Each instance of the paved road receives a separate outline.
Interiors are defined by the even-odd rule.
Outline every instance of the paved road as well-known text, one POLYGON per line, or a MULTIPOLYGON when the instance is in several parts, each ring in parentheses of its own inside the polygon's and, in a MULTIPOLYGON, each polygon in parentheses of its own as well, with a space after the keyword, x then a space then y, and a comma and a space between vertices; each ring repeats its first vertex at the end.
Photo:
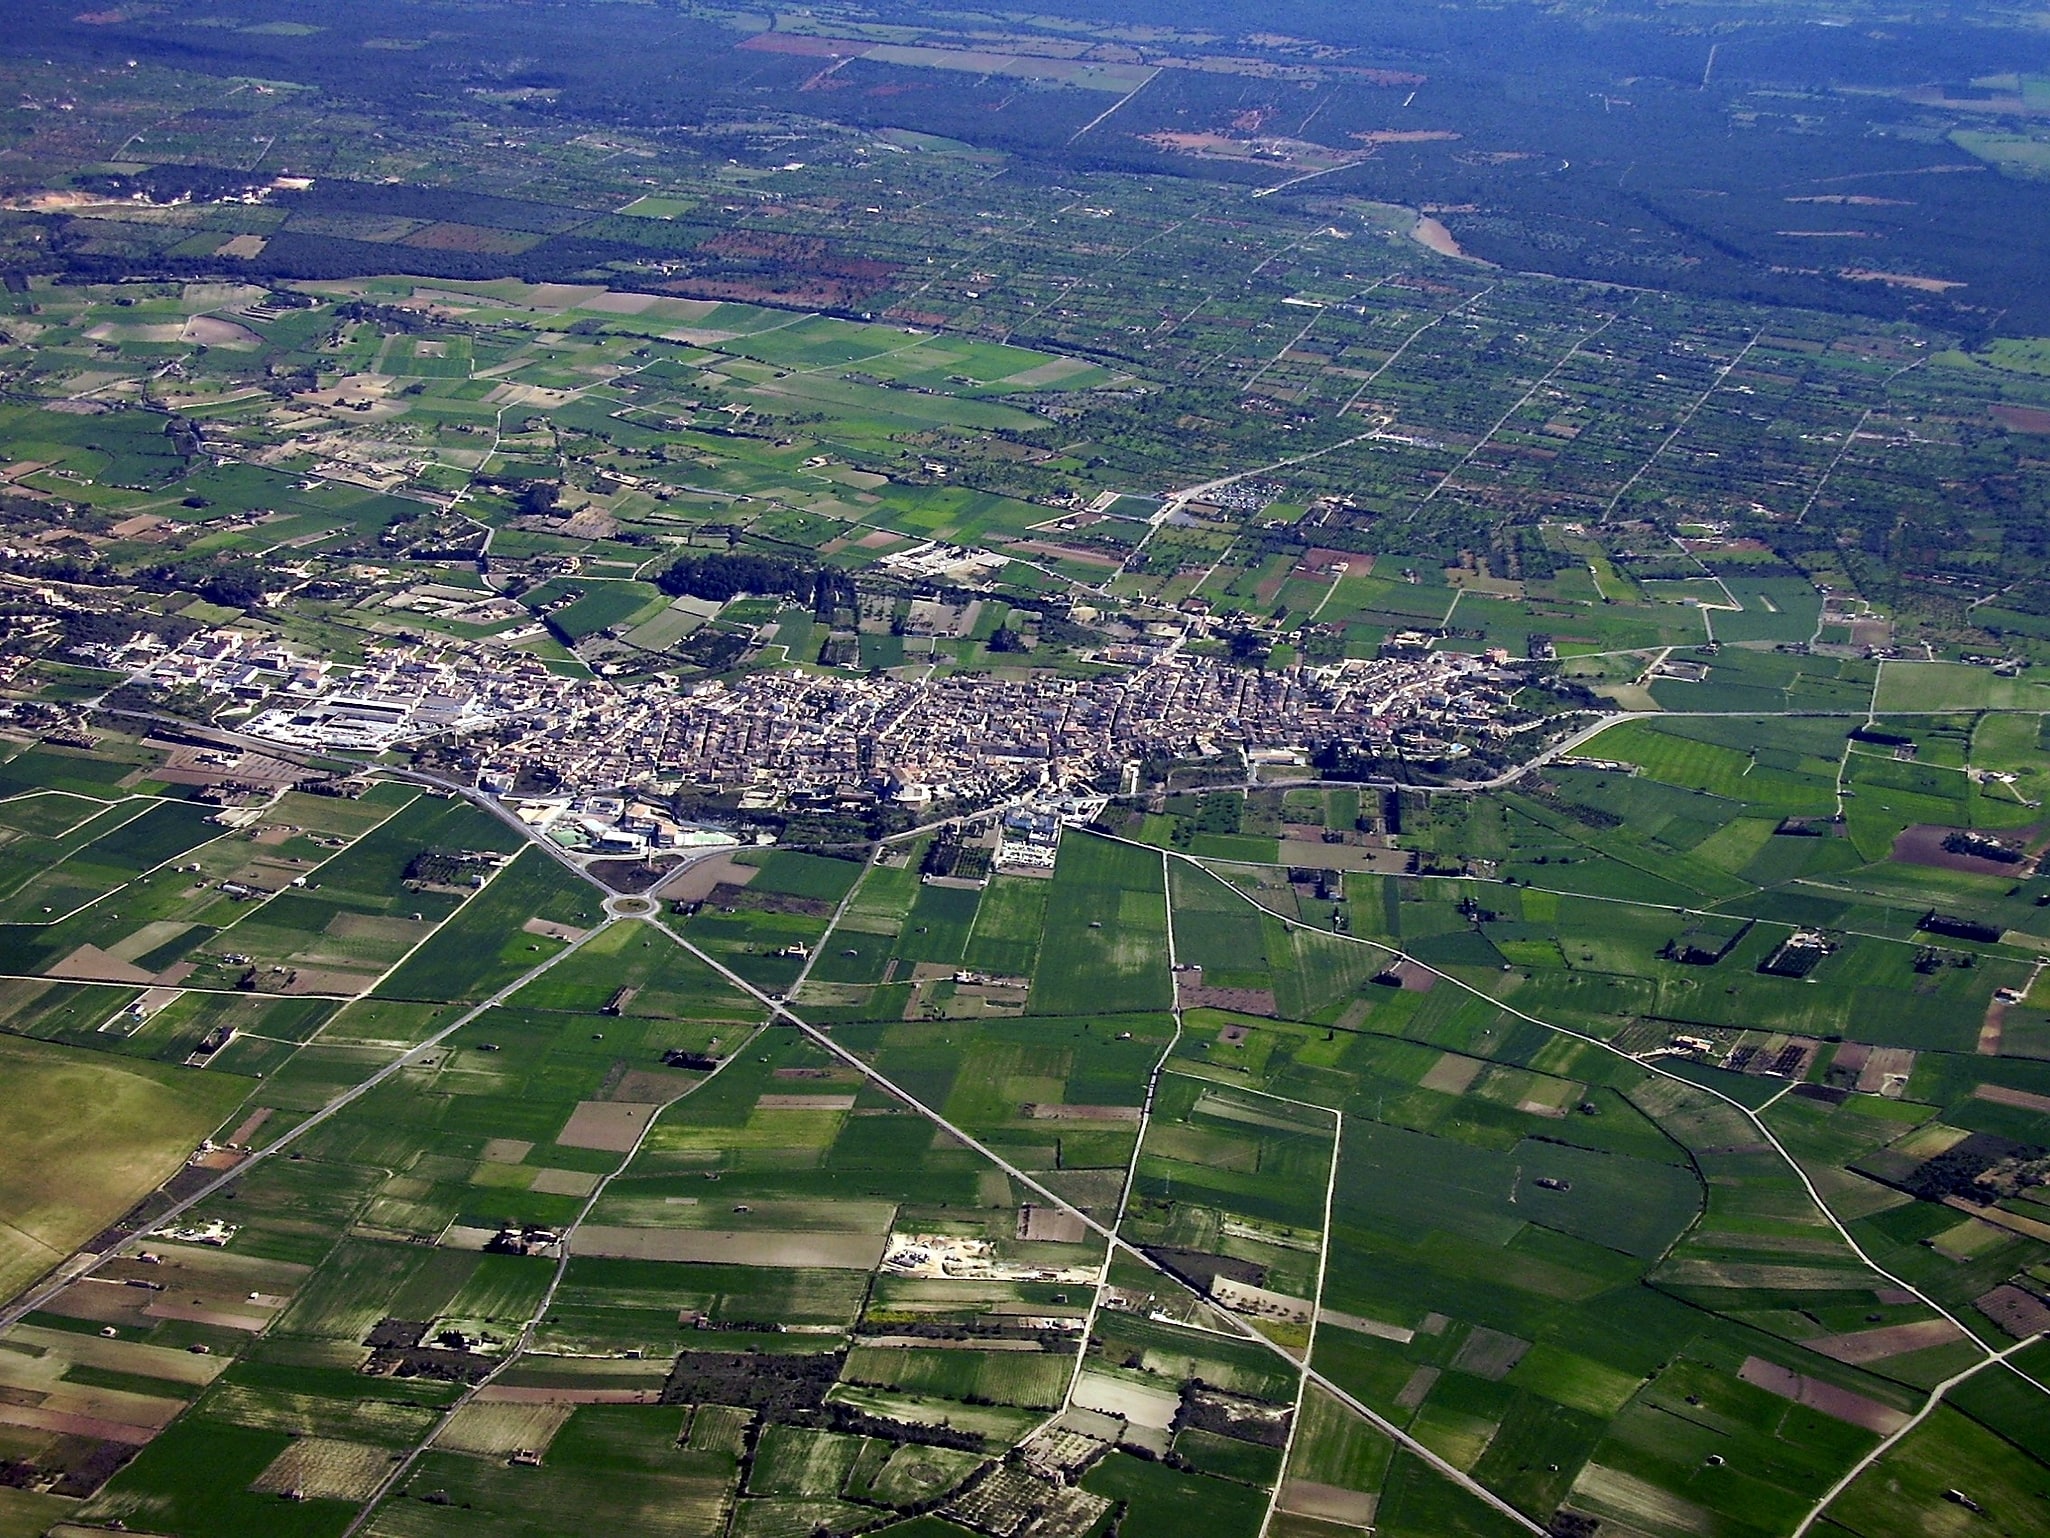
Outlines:
POLYGON ((701 1079, 667 1101, 644 1121, 631 1149, 626 1151, 613 1171, 601 1177, 572 1220, 562 1229, 555 1268, 549 1283, 513 1345, 482 1378, 468 1386, 427 1431, 426 1435, 394 1463, 342 1533, 349 1538, 373 1518, 381 1501, 408 1476, 420 1457, 433 1448, 459 1411, 516 1364, 530 1348, 535 1331, 548 1314, 567 1274, 573 1235, 594 1210, 612 1182, 630 1168, 662 1114, 672 1106, 691 1096, 738 1058, 764 1027, 758 1025, 730 1054, 701 1079))
MULTIPOLYGON (((1165 1268, 1109 1228, 895 1083, 868 1061, 840 1045, 829 1034, 796 1014, 782 998, 767 994, 658 919, 653 921, 683 948, 732 985, 769 1007, 773 1015, 792 1025, 823 1050, 911 1108, 1044 1201, 1073 1215, 1088 1229, 1154 1273, 1176 1280, 1165 1268)), ((1453 1483, 1540 1538, 1549 1538, 1545 1528, 1313 1368, 1306 1365, 1233 1314, 1225 1314, 1242 1338, 1271 1352, 1453 1483)))
MULTIPOLYGON (((1183 1035, 1183 1011, 1179 1003, 1178 985, 1174 985, 1172 1007, 1173 1033, 1150 1072, 1144 1092, 1133 1150, 1111 1225, 1112 1229, 1121 1229, 1136 1180, 1137 1168, 1149 1129, 1161 1074, 1183 1035)), ((1070 1409, 1087 1357, 1087 1343, 1101 1311, 1115 1249, 1109 1247, 1086 1314, 1076 1361, 1061 1409, 1070 1409)), ((1163 853, 1162 864, 1167 960, 1171 979, 1175 977, 1178 964, 1174 938, 1174 914, 1169 870, 1163 853)))
MULTIPOLYGON (((2005 1362, 2021 1345, 1994 1353, 1953 1313, 1912 1283, 1878 1265, 1826 1202, 1805 1169, 1753 1108, 1713 1087, 1673 1073, 1652 1061, 1641 1060, 1600 1038, 1536 1017, 1389 944, 1324 930, 1266 907, 1242 892, 1248 902, 1286 925, 1376 950, 1395 960, 1410 964, 1516 1018, 1575 1039, 1631 1063, 1652 1074, 1706 1093, 1734 1109, 1785 1162, 1817 1209, 1850 1252, 1873 1273, 1912 1296, 1955 1327, 1961 1336, 1982 1352, 1980 1361, 1937 1387, 1916 1417, 1917 1421, 1929 1414, 1945 1390, 1993 1362, 2005 1362)), ((1813 1507, 1794 1535, 1799 1538, 1859 1470, 1854 1469, 1813 1507)), ((1867 1467, 1879 1452, 1907 1433, 1905 1426, 1862 1463, 1867 1467)), ((1206 869, 1195 857, 1171 851, 1169 857, 1206 869)), ((1100 835, 1139 849, 1155 847, 1110 835, 1100 835)), ((2031 1336, 2024 1346, 2043 1336, 2031 1336)))
MULTIPOLYGON (((311 1129, 322 1124, 434 1050, 440 1047, 449 1037, 567 958, 613 922, 609 917, 574 942, 509 983, 446 1026, 338 1096, 237 1165, 155 1217, 152 1227, 162 1227, 244 1176, 249 1170, 281 1153, 311 1129)), ((139 1233, 92 1258, 88 1264, 66 1267, 0 1312, 0 1331, 10 1328, 73 1282, 92 1274, 147 1235, 139 1233)))
MULTIPOLYGON (((1874 1446, 1819 1499, 1793 1531, 1789 1538, 1803 1538, 1828 1507, 1868 1469, 1907 1436, 1936 1410, 1949 1390, 1985 1369, 1996 1365, 2011 1366, 2011 1358, 2044 1338, 2042 1333, 2025 1338, 1938 1383, 1930 1392, 1927 1401, 1910 1419, 1874 1446)), ((2044 1386, 2025 1373, 2021 1375, 2040 1390, 2044 1386)))

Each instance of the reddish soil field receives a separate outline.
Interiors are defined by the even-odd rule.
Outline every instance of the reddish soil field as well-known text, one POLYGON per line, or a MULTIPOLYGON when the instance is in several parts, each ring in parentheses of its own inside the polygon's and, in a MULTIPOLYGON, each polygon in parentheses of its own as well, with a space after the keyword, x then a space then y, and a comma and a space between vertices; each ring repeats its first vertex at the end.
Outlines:
POLYGON ((1120 563, 1117 559, 1094 550, 1043 541, 1018 541, 1008 547, 1010 551, 1040 554, 1107 569, 1115 569, 1120 563))
POLYGON ((1749 1357, 1739 1370, 1739 1378, 1771 1393, 1808 1406, 1834 1418, 1883 1435, 1898 1429, 1909 1418, 1902 1411, 1849 1390, 1823 1383, 1757 1357, 1749 1357))
POLYGON ((1946 1319, 1935 1319, 1824 1337, 1804 1342, 1809 1348, 1840 1362, 1862 1364, 1948 1343, 1959 1338, 1958 1328, 1946 1319))
POLYGON ((1991 414, 1996 423, 2010 431, 2035 434, 2050 434, 2050 410, 2016 405, 1996 405, 1990 408, 1991 414))
POLYGON ((1178 1002, 1183 1009, 1214 1008, 1240 1013, 1273 1017, 1278 1015, 1278 1007, 1272 990, 1204 986, 1178 987, 1178 1002))
POLYGON ((148 1443, 159 1428, 134 1426, 75 1413, 43 1410, 32 1407, 9 1405, 0 1410, 0 1423, 35 1430, 138 1446, 148 1443))
MULTIPOLYGON (((1958 830, 1940 825, 1915 825, 1904 830, 1895 840, 1890 857, 1895 861, 1983 875, 2006 876, 2019 880, 2034 868, 2034 861, 2026 859, 2016 863, 2009 863, 1944 849, 1944 841, 1958 830)), ((2023 835, 2032 838, 2033 829, 2023 835)))
POLYGON ((2041 1112, 2050 1113, 2050 1097, 2005 1086, 1986 1084, 1980 1084, 1973 1089, 1974 1098, 1994 1103, 2041 1112))
POLYGON ((1401 986, 1405 991, 1428 992, 1436 986, 1437 976, 1425 966, 1408 960, 1403 960, 1390 970, 1401 980, 1401 986))
POLYGON ((814 264, 826 253, 826 244, 822 239, 743 230, 721 232, 704 241, 698 249, 714 254, 742 259, 767 259, 799 264, 814 264))
POLYGON ((136 984, 153 981, 153 975, 110 955, 96 946, 83 945, 66 957, 48 967, 45 975, 99 982, 136 984))
POLYGON ((2033 1295, 2014 1285, 2004 1283, 1976 1299, 1975 1307, 2004 1331, 2018 1339, 2037 1334, 2050 1328, 2050 1308, 2033 1295))
POLYGON ((1027 1203, 1018 1208, 1016 1238, 1030 1242, 1079 1243, 1086 1239, 1086 1229, 1080 1217, 1063 1209, 1027 1203))
POLYGON ((743 50, 811 57, 830 57, 834 58, 859 56, 876 45, 870 42, 848 39, 768 32, 758 34, 737 46, 743 50))
POLYGON ((418 248, 489 254, 514 254, 525 251, 540 241, 542 237, 536 234, 452 223, 438 223, 417 231, 400 243, 418 248))

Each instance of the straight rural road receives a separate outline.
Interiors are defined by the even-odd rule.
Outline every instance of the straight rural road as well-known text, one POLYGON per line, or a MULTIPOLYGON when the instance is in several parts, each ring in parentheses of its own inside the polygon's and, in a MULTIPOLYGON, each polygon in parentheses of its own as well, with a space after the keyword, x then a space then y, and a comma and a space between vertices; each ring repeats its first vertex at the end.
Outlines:
MULTIPOLYGON (((774 1016, 788 1022, 824 1051, 923 1116, 964 1147, 974 1151, 1022 1187, 1077 1218, 1088 1229, 1153 1272, 1181 1285, 1156 1261, 1070 1201, 1062 1197, 886 1076, 876 1067, 795 1013, 782 998, 769 995, 657 919, 652 921, 684 949, 732 985, 767 1006, 774 1016)), ((1225 1314, 1244 1339, 1269 1351, 1445 1478, 1539 1538, 1548 1538, 1548 1530, 1306 1363, 1302 1362, 1234 1315, 1225 1314)))
MULTIPOLYGON (((324 1123, 442 1045, 450 1037, 573 954, 616 920, 608 916, 554 955, 515 978, 438 1031, 332 1099, 270 1143, 153 1218, 153 1227, 171 1222, 247 1174, 251 1169, 283 1152, 310 1130, 324 1123)), ((11 1328, 74 1282, 91 1275, 147 1236, 145 1231, 112 1246, 83 1265, 68 1265, 0 1311, 0 1330, 11 1328)))

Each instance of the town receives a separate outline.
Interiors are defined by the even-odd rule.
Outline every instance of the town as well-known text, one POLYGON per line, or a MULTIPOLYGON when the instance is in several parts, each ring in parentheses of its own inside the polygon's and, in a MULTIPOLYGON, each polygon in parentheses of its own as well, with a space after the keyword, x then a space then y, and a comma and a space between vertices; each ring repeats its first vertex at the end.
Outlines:
POLYGON ((552 794, 586 797, 624 790, 664 797, 684 788, 746 794, 758 808, 868 794, 910 809, 984 807, 1029 793, 1082 789, 1131 794, 1139 761, 1237 758, 1250 778, 1262 766, 1306 766, 1321 747, 1449 761, 1469 755, 1469 741, 1500 741, 1527 729, 1512 700, 1523 679, 1500 650, 1485 656, 1417 649, 1317 666, 1258 671, 1164 646, 1141 665, 1099 677, 866 674, 782 668, 680 682, 663 677, 628 684, 565 677, 522 655, 484 654, 460 642, 380 648, 359 671, 308 663, 267 637, 219 629, 169 649, 140 636, 106 654, 139 682, 194 686, 234 701, 217 722, 292 748, 372 753, 437 746, 480 790, 505 798, 541 784, 552 794))

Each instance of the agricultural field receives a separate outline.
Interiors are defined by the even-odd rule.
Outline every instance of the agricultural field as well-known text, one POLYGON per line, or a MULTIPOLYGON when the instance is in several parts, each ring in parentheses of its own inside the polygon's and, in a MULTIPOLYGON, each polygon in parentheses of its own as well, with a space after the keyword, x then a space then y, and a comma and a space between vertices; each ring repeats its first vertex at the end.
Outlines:
POLYGON ((255 816, 191 822, 117 861, 96 821, 171 808, 138 741, 117 785, 26 791, 16 837, 51 841, 35 881, 76 884, 79 905, 12 928, 28 970, 0 980, 11 1072, 55 1111, 21 1137, 3 1433, 26 1472, 21 1521, 151 1522, 176 1534, 249 1531, 285 1494, 289 1530, 440 1533, 460 1510, 524 1532, 562 1501, 675 1534, 1003 1526, 1006 1512, 1059 1499, 1075 1520, 1236 1531, 1506 1532, 1570 1522, 1644 1532, 1788 1533, 1811 1514, 1849 1533, 1889 1534, 1939 1478, 1988 1510, 2025 1509, 2041 1481, 2030 1343, 2049 1317, 2050 1209, 2035 1200, 2049 1102, 2038 877, 1984 852, 2028 825, 1975 765, 2028 767, 2033 719, 2013 708, 1794 718, 1768 748, 1753 717, 1665 714, 1609 726, 1569 761, 1484 795, 1319 786, 1197 790, 1062 829, 1050 871, 957 875, 973 843, 918 831, 847 854, 779 845, 716 855, 709 895, 630 910, 469 802, 368 774, 344 797, 281 791, 255 816), (1291 864, 1282 849, 1360 851, 1346 864, 1291 864))
MULTIPOLYGON (((423 1442, 438 1410, 369 1392, 381 1355, 506 1383, 497 1419, 468 1411, 398 1489, 469 1479, 459 1462, 536 1451, 547 1467, 587 1404, 730 1405, 776 1431, 752 1457, 648 1475, 700 1481, 680 1509, 759 1523, 838 1520, 959 1484, 1008 1433, 1004 1409, 1054 1414, 1184 1460, 1188 1478, 1271 1492, 1291 1518, 1438 1512, 1485 1491, 1528 1514, 1564 1509, 1609 1522, 1713 1510, 1662 1428, 1674 1402, 1716 1407, 1716 1439, 1746 1435, 1757 1531, 1790 1523, 1902 1426, 1928 1391, 2024 1333, 2042 1247, 2026 1182, 1993 1204, 1956 1206, 1961 1181, 2019 1166, 2050 1087, 1990 1029, 2029 1030, 2034 889, 1837 834, 1778 831, 1812 813, 1788 786, 1904 759, 1814 726, 1772 780, 1725 735, 1682 721, 1596 744, 1640 772, 1579 771, 1460 810, 1384 805, 1369 813, 1435 862, 1489 861, 1501 877, 1291 873, 1074 832, 1051 881, 979 891, 905 883, 891 868, 777 853, 746 886, 831 946, 873 935, 899 959, 955 961, 981 938, 1035 957, 1153 931, 1153 945, 1101 958, 1093 993, 1036 962, 1026 1016, 840 1026, 837 1047, 779 1025, 758 1037, 735 964, 697 928, 602 921, 522 856, 463 902, 420 952, 472 958, 377 987, 378 1007, 454 1005, 456 1026, 402 1060, 278 1019, 284 1071, 238 1084, 290 1119, 318 1113, 335 1074, 400 1070, 293 1141, 318 1165, 263 1164, 187 1216, 234 1228, 218 1263, 194 1263, 195 1305, 167 1316, 69 1289, 45 1300, 33 1327, 97 1319, 151 1350, 203 1333, 243 1347, 229 1372, 162 1433, 243 1448, 252 1492, 283 1482, 335 1503, 368 1498, 372 1448, 423 1442), (1547 880, 1550 869, 1600 859, 1698 884, 1681 907, 1547 880), (546 1258, 481 1253, 489 1240, 568 1230, 569 1269, 523 1371, 516 1341, 545 1298, 546 1258), (525 929, 495 964, 460 927, 506 881, 506 913, 595 926, 568 940, 525 929), (1844 852, 1829 863, 1761 864, 1779 838, 1844 852), (296 1463, 262 1451, 279 1425, 315 1428, 296 1463), (955 1279, 918 1280, 936 1246, 958 1246, 955 1279), (1600 797, 1628 791, 1632 815, 1603 824, 1600 797), (975 1427, 963 1444, 917 1442, 938 1426, 975 1427), (935 1448, 922 1474, 885 1444, 935 1448), (478 1002, 496 963, 515 985, 478 1002)), ((412 841, 442 832, 414 803, 370 820, 320 889, 362 904, 412 841)), ((154 1451, 112 1476, 91 1512, 175 1497, 154 1451)), ((1972 1377, 1945 1415, 1997 1443, 2019 1408, 1972 1377)), ((1194 1487, 1148 1487, 1114 1452, 1084 1487, 1172 1510, 1194 1487)), ((1289 795, 1232 815, 1357 823, 1363 807, 1289 795)), ((12 1002, 56 1042, 77 1016, 56 978, 12 1002)), ((1905 731, 1932 764, 2000 732, 1905 731)), ((128 1035, 60 1050, 135 1059, 128 1035)), ((415 1493, 374 1520, 407 1532, 415 1493)), ((102 1396, 108 1414, 164 1414, 102 1396)))
POLYGON ((88 9, 17 0, 0 50, 0 944, 0 1538, 471 1538, 595 1532, 679 1538, 1924 1538, 2050 1530, 2050 570, 2041 529, 2050 399, 2039 18, 1973 1, 1941 19, 1848 4, 1368 8, 987 12, 241 0, 88 9))

